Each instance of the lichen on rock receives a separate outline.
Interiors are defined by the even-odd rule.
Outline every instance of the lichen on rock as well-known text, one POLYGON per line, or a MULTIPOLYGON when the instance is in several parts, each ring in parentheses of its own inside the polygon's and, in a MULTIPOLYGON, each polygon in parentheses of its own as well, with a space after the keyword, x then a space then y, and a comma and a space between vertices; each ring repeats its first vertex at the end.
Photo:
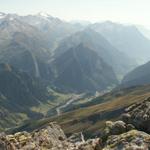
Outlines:
POLYGON ((109 137, 104 148, 102 149, 105 150, 149 150, 150 148, 150 135, 146 133, 139 131, 135 130, 131 130, 131 131, 118 135, 114 135, 110 136, 109 137))

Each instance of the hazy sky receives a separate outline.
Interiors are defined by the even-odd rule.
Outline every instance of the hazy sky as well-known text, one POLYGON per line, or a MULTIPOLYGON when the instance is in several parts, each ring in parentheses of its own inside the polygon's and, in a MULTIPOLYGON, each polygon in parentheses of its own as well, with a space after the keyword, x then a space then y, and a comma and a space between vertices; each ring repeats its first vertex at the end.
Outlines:
POLYGON ((58 17, 62 19, 69 20, 89 20, 93 22, 98 21, 109 20, 126 23, 142 24, 146 26, 150 26, 150 0, 0 0, 0 11, 3 12, 10 13, 29 14, 31 13, 34 14, 41 11, 46 12, 53 16, 58 17))

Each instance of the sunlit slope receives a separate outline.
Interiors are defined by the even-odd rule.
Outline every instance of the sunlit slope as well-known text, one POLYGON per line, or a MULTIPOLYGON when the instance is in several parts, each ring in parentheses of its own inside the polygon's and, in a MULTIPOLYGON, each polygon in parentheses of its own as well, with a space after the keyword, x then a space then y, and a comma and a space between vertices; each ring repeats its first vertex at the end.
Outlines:
POLYGON ((51 121, 55 121, 59 123, 67 134, 70 134, 74 132, 78 132, 82 131, 83 132, 87 134, 85 135, 91 136, 99 133, 101 127, 102 129, 106 120, 112 120, 117 119, 124 110, 124 108, 132 104, 133 103, 140 101, 150 96, 150 87, 149 85, 147 86, 135 87, 122 90, 115 91, 96 98, 97 99, 93 99, 93 104, 91 101, 91 107, 89 102, 89 107, 84 108, 75 110, 76 111, 69 112, 57 117, 49 118, 33 122, 32 121, 16 129, 19 130, 26 130, 30 131, 34 129, 39 128, 44 125, 50 122, 51 121))

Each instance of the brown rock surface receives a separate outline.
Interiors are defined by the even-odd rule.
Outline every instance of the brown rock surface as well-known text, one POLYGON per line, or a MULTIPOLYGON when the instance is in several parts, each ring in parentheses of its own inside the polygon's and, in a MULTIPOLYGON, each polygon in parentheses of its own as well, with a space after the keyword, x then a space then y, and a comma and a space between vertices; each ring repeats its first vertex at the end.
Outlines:
POLYGON ((135 130, 131 130, 131 131, 118 135, 114 135, 110 136, 109 137, 104 148, 102 149, 105 150, 149 150, 150 148, 150 135, 140 131, 135 130))
POLYGON ((134 104, 129 107, 126 110, 125 109, 126 113, 122 115, 123 122, 124 120, 127 123, 132 124, 139 130, 145 131, 146 133, 150 133, 150 98, 147 98, 147 99, 141 102, 137 103, 134 104))
POLYGON ((48 126, 42 129, 35 131, 31 132, 33 133, 23 132, 19 132, 13 135, 9 135, 1 134, 0 137, 0 150, 97 150, 96 148, 100 147, 99 143, 99 139, 95 139, 88 141, 82 141, 75 143, 69 142, 61 128, 55 123, 50 123, 48 126))

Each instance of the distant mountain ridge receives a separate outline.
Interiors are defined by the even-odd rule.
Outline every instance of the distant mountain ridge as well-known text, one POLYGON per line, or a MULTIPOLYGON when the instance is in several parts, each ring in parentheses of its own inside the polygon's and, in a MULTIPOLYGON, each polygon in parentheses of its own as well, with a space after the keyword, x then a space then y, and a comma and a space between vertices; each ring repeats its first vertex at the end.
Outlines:
POLYGON ((43 33, 34 27, 28 24, 23 22, 17 18, 13 18, 13 21, 11 18, 13 17, 9 16, 6 16, 2 22, 0 24, 0 62, 4 63, 8 63, 15 66, 15 67, 24 71, 25 71, 31 75, 39 77, 40 75, 38 70, 40 70, 38 64, 40 63, 44 63, 49 59, 50 55, 50 48, 49 48, 47 39, 45 39, 43 33))
POLYGON ((58 41, 80 30, 83 27, 76 26, 58 18, 54 17, 51 16, 51 15, 44 13, 40 13, 33 15, 29 15, 21 17, 20 18, 23 22, 27 23, 37 28, 42 32, 44 33, 45 37, 49 40, 50 44, 49 46, 53 49, 54 49, 57 44, 56 41, 58 41))
POLYGON ((110 21, 105 21, 107 22, 100 23, 96 23, 92 25, 89 27, 103 35, 111 44, 121 51, 125 53, 132 58, 137 60, 138 63, 142 63, 147 61, 150 59, 149 55, 150 53, 149 48, 150 50, 150 40, 145 37, 135 25, 123 25, 118 23, 114 23, 110 21))
POLYGON ((54 79, 54 85, 55 85, 59 88, 65 89, 69 91, 78 91, 76 92, 92 91, 103 90, 107 88, 107 87, 111 87, 117 84, 118 84, 118 82, 115 74, 111 66, 107 65, 103 59, 97 55, 97 53, 87 46, 82 43, 80 43, 80 44, 69 49, 62 54, 52 62, 51 67, 52 65, 52 72, 55 72, 54 79))
MULTIPOLYGON (((37 77, 44 81, 47 85, 51 84, 51 86, 58 87, 58 84, 63 90, 69 89, 58 82, 58 75, 61 81, 65 81, 70 72, 68 71, 65 76, 61 73, 62 77, 60 76, 60 72, 57 66, 53 66, 54 62, 59 62, 58 57, 60 60, 67 57, 70 55, 67 51, 71 49, 76 49, 81 43, 89 49, 94 51, 102 59, 104 63, 111 67, 112 76, 117 76, 117 79, 121 79, 124 75, 130 71, 137 65, 135 61, 136 58, 131 58, 128 54, 133 51, 133 54, 135 54, 137 49, 138 58, 140 59, 145 56, 138 57, 140 52, 141 52, 141 48, 143 48, 145 54, 149 47, 149 41, 133 26, 126 26, 110 22, 91 24, 87 26, 78 25, 67 22, 51 16, 52 15, 40 13, 33 15, 20 16, 16 14, 10 14, 0 13, 0 63, 7 63, 12 65, 16 68, 29 74, 30 76, 37 77), (140 40, 146 48, 138 46, 140 40), (136 36, 137 45, 135 45, 133 40, 136 36), (134 51, 132 50, 132 46, 135 46, 134 51), (122 44, 118 47, 118 42, 122 44), (57 69, 57 78, 55 73, 57 69), (67 56, 63 55, 67 52, 67 56), (131 32, 133 36, 130 36, 131 32)), ((93 87, 92 91, 97 89, 100 90, 100 85, 96 85, 96 81, 97 77, 95 77, 94 86, 92 85, 90 88, 85 86, 85 91, 91 89, 93 87)), ((71 58, 66 58, 62 64, 61 62, 62 69, 67 64, 68 64, 67 60, 71 58)), ((80 74, 78 79, 82 80, 82 73, 79 69, 80 74)), ((93 80, 93 75, 91 74, 87 77, 93 80)), ((106 73, 104 69, 106 78, 111 76, 106 73)), ((71 91, 75 88, 70 86, 71 91)), ((113 84, 109 83, 107 88, 113 84)), ((91 68, 90 63, 88 63, 90 69, 91 68)), ((90 62, 90 59, 85 61, 90 62)), ((77 74, 75 73, 72 69, 72 73, 77 74)), ((147 53, 145 57, 148 57, 147 53)), ((71 57, 74 58, 73 54, 71 57)), ((101 83, 104 81, 98 82, 101 83)))
POLYGON ((150 62, 147 63, 136 68, 132 71, 127 74, 122 81, 121 86, 122 87, 128 87, 140 85, 150 84, 150 62))
MULTIPOLYGON (((115 48, 102 36, 98 33, 89 28, 85 29, 85 27, 77 26, 53 17, 47 14, 40 13, 35 15, 20 16, 16 14, 5 14, 1 13, 0 26, 0 63, 7 63, 12 65, 16 68, 29 74, 30 76, 37 77, 44 81, 48 85, 50 84, 55 87, 56 85, 59 89, 58 85, 64 90, 68 90, 68 86, 66 89, 64 85, 69 86, 66 84, 62 85, 58 84, 58 80, 56 79, 54 70, 56 70, 60 67, 54 66, 52 68, 53 62, 59 62, 58 57, 61 61, 61 57, 65 58, 64 53, 65 52, 72 48, 75 48, 82 43, 89 49, 93 50, 93 52, 96 52, 106 65, 111 67, 110 72, 106 72, 101 76, 111 77, 107 73, 113 72, 112 75, 114 78, 114 83, 117 83, 115 77, 117 74, 117 78, 125 74, 134 67, 134 62, 126 56, 126 55, 115 48), (127 64, 124 62, 128 62, 127 64)), ((103 87, 102 89, 107 88, 102 82, 106 82, 106 78, 104 81, 99 82, 99 79, 104 80, 100 77, 103 72, 102 69, 98 77, 97 71, 95 77, 91 74, 87 75, 89 79, 87 84, 90 83, 92 87, 88 87, 84 85, 85 91, 90 89, 92 90, 99 90, 103 87), (98 80, 97 82, 104 85, 97 85, 96 80, 97 78, 98 80), (94 80, 94 82, 89 80, 94 80)), ((58 75, 61 81, 65 81, 68 76, 70 72, 66 72, 65 77, 62 73, 62 78, 60 75, 58 70, 58 75)), ((61 65, 62 69, 68 62, 66 58, 61 65)), ((76 70, 80 72, 78 80, 81 81, 83 73, 78 70, 76 70)), ((91 67, 90 60, 85 59, 88 63, 90 69, 91 67)), ((80 54, 84 57, 84 55, 88 54, 88 50, 83 52, 86 54, 80 54)), ((82 87, 77 87, 81 90, 74 90, 77 91, 84 91, 82 87)), ((70 85, 71 92, 74 88, 74 85, 70 85)), ((107 85, 112 85, 112 83, 109 79, 110 83, 105 84, 107 85)), ((71 74, 76 74, 73 69, 71 74)), ((68 51, 67 58, 69 54, 70 55, 68 51)), ((74 57, 73 55, 69 57, 74 57)), ((80 62, 82 59, 80 57, 80 62)), ((98 69, 94 70, 98 71, 98 69)))
POLYGON ((60 55, 70 48, 76 46, 81 43, 82 43, 85 45, 86 45, 97 53, 108 65, 112 67, 116 74, 117 75, 123 75, 133 68, 136 64, 135 62, 110 44, 102 35, 89 28, 86 28, 85 30, 77 32, 68 37, 61 41, 58 47, 55 51, 55 57, 59 56, 60 55))

